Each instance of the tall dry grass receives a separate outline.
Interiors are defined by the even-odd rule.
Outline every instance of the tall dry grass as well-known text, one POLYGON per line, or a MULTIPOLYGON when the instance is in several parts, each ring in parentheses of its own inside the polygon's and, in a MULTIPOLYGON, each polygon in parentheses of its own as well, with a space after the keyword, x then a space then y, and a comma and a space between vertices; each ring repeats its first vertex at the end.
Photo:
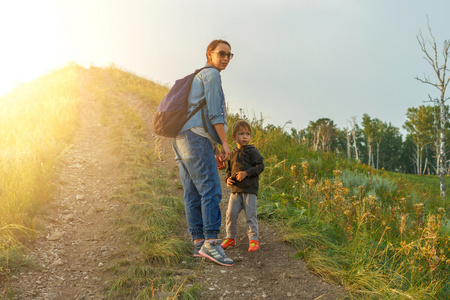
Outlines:
POLYGON ((4 254, 0 256, 0 271, 6 272, 13 262, 10 258, 16 255, 4 255, 16 246, 19 240, 25 235, 32 235, 36 228, 37 220, 43 204, 49 200, 52 189, 51 180, 54 175, 55 164, 71 140, 78 121, 78 94, 79 66, 70 65, 49 74, 27 84, 23 84, 7 95, 0 99, 0 251, 4 254))
MULTIPOLYGON (((298 248, 297 257, 305 259, 310 269, 331 281, 343 285, 355 298, 363 299, 448 299, 450 295, 450 222, 447 213, 431 195, 422 189, 416 190, 402 178, 389 176, 387 172, 374 170, 357 162, 341 158, 336 153, 315 151, 292 137, 280 127, 270 125, 263 128, 262 119, 254 118, 251 122, 253 130, 252 143, 259 148, 265 159, 266 168, 260 179, 262 192, 259 198, 258 216, 267 220, 279 228, 283 240, 292 244, 298 248)), ((230 123, 247 116, 230 114, 230 123)))
POLYGON ((150 130, 137 109, 127 101, 132 97, 134 102, 147 103, 149 107, 154 107, 157 99, 161 101, 168 89, 160 86, 112 66, 105 69, 91 68, 89 71, 93 79, 90 90, 102 107, 102 122, 111 129, 110 137, 118 153, 122 159, 122 163, 126 171, 125 182, 117 194, 117 198, 129 206, 126 213, 116 218, 116 223, 130 240, 130 251, 109 269, 118 275, 108 290, 108 297, 115 299, 120 297, 138 299, 177 299, 181 297, 194 300, 199 286, 192 283, 193 277, 188 275, 182 278, 176 275, 179 268, 189 268, 194 265, 190 255, 191 245, 183 237, 184 228, 180 228, 184 210, 183 199, 172 192, 178 188, 174 179, 178 177, 177 172, 162 165, 158 139, 153 145, 146 138, 150 130), (189 263, 179 264, 183 261, 189 263))

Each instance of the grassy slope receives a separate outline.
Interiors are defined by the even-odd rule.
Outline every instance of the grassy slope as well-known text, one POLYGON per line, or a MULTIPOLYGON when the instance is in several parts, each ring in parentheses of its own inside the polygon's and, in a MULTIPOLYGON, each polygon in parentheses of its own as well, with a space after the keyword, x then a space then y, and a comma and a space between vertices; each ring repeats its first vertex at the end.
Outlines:
MULTIPOLYGON (((282 128, 272 127, 264 128, 261 120, 251 120, 254 131, 253 142, 265 157, 266 168, 261 177, 261 201, 259 207, 259 217, 267 220, 279 228, 285 240, 299 248, 297 256, 305 259, 312 270, 332 281, 342 284, 357 298, 444 298, 450 295, 448 268, 449 264, 449 223, 440 201, 433 193, 423 189, 414 189, 404 180, 386 172, 378 172, 352 161, 337 158, 331 153, 322 153, 311 151, 283 133, 282 128)), ((119 97, 108 97, 105 88, 112 89, 115 94, 131 94, 154 105, 167 92, 166 88, 115 68, 100 69, 90 68, 95 79, 90 88, 104 107, 103 122, 112 128, 112 134, 130 172, 128 188, 117 195, 129 203, 129 215, 118 220, 137 247, 138 259, 125 259, 112 270, 119 274, 110 291, 111 297, 128 296, 145 298, 155 294, 173 296, 180 293, 184 298, 194 297, 198 286, 184 287, 186 282, 195 282, 193 276, 181 278, 174 276, 173 267, 189 255, 190 249, 182 239, 171 234, 179 224, 177 219, 183 211, 179 199, 170 196, 175 175, 157 167, 157 149, 144 140, 145 130, 139 115, 119 97), (174 244, 180 250, 168 253, 157 245, 174 244), (150 197, 156 199, 152 204, 143 200, 150 197)), ((10 145, 23 144, 13 140, 25 135, 20 131, 3 131, 1 141, 8 140, 9 144, 2 143, 2 149, 8 149, 8 157, 2 156, 2 160, 30 162, 30 174, 16 180, 20 183, 36 176, 40 180, 36 191, 42 191, 51 176, 41 170, 52 170, 52 165, 69 139, 76 123, 76 89, 72 88, 76 80, 76 66, 65 69, 69 77, 58 75, 42 78, 36 86, 53 83, 71 92, 32 104, 38 106, 28 110, 48 111, 49 104, 55 107, 51 124, 44 125, 44 119, 37 116, 25 118, 34 121, 23 128, 40 128, 44 127, 61 128, 61 123, 68 124, 69 128, 55 132, 43 143, 45 151, 37 158, 33 155, 24 159, 16 159, 28 151, 20 151, 10 145), (69 120, 60 120, 61 116, 68 116, 69 120), (51 78, 68 78, 61 81, 51 78)), ((0 274, 5 276, 14 265, 5 264, 5 252, 11 258, 10 244, 20 232, 17 228, 35 228, 33 223, 21 223, 15 220, 29 218, 15 217, 14 221, 0 222, 3 261, 0 256, 0 274), (12 230, 6 231, 3 224, 18 225, 12 230)), ((35 195, 36 199, 23 214, 37 216, 42 199, 35 195)), ((230 124, 245 116, 230 115, 230 124)), ((30 105, 30 96, 24 96, 23 105, 30 105)), ((9 196, 2 185, 2 199, 9 196)), ((17 113, 17 122, 26 122, 17 113)), ((6 113, 2 110, 0 117, 5 118, 6 113)), ((4 125, 11 121, 2 119, 4 125)))
MULTIPOLYGON (((266 168, 261 177, 262 195, 259 207, 259 217, 268 220, 280 228, 284 239, 298 247, 298 257, 305 258, 310 268, 322 276, 343 285, 358 298, 385 298, 389 299, 418 298, 448 298, 450 294, 448 269, 450 262, 449 240, 450 228, 447 214, 448 202, 443 204, 437 195, 421 184, 407 182, 402 176, 389 174, 383 171, 374 170, 356 162, 337 157, 332 153, 321 153, 313 151, 284 134, 281 128, 272 127, 262 128, 262 120, 252 120, 254 134, 253 141, 266 159, 266 168)), ((245 116, 231 115, 231 122, 245 116)))
MULTIPOLYGON (((408 182, 412 184, 417 186, 418 189, 430 194, 430 197, 434 200, 438 202, 443 202, 439 199, 440 191, 440 180, 438 176, 434 175, 425 175, 405 174, 401 174, 390 172, 388 174, 394 178, 400 177, 403 178, 408 182)), ((448 206, 450 202, 449 188, 450 186, 450 177, 446 176, 446 185, 447 189, 446 193, 446 197, 443 205, 448 206)))
POLYGON ((194 262, 191 256, 191 245, 181 236, 174 234, 185 232, 179 228, 183 217, 184 209, 182 198, 173 194, 179 185, 173 180, 178 176, 160 164, 158 143, 152 144, 146 139, 147 129, 140 114, 124 100, 130 97, 137 98, 153 106, 167 93, 168 89, 116 68, 112 67, 105 69, 90 68, 91 75, 96 78, 92 85, 91 91, 102 104, 104 125, 111 127, 111 137, 114 141, 126 167, 129 175, 126 182, 126 187, 118 192, 117 197, 128 205, 128 213, 118 218, 117 223, 129 237, 134 250, 124 255, 110 270, 118 275, 107 292, 109 297, 116 299, 121 298, 153 299, 174 298, 178 295, 187 299, 194 299, 199 287, 194 280, 194 262))
POLYGON ((19 253, 20 245, 17 241, 25 235, 32 236, 37 225, 42 205, 49 200, 52 187, 50 181, 54 175, 54 167, 67 145, 71 140, 78 121, 78 66, 67 66, 30 83, 22 85, 9 94, 0 99, 0 272, 0 283, 11 270, 28 264, 19 253))

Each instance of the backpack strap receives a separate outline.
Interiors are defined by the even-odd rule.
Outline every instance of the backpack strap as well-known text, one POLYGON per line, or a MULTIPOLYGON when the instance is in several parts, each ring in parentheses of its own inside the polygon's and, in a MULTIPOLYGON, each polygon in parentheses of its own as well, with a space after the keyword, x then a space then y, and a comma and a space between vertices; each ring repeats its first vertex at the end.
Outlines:
MULTIPOLYGON (((199 104, 201 105, 199 105, 187 116, 186 121, 186 122, 193 116, 201 109, 205 106, 206 102, 206 100, 204 100, 199 104)), ((203 115, 202 113, 202 117, 203 119, 203 115)))
MULTIPOLYGON (((206 105, 206 99, 203 99, 197 107, 191 112, 186 119, 186 122, 200 110, 206 105)), ((206 124, 206 120, 202 109, 201 115, 202 117, 202 121, 205 132, 208 132, 206 124)), ((212 66, 207 66, 196 70, 194 73, 194 78, 201 70, 209 68, 215 68, 212 66)))
MULTIPOLYGON (((202 117, 202 121, 205 132, 208 132, 207 125, 206 127, 206 122, 204 114, 204 112, 202 109, 201 113, 202 117)), ((206 102, 206 100, 204 100, 205 102, 202 106, 202 107, 205 106, 206 102)))

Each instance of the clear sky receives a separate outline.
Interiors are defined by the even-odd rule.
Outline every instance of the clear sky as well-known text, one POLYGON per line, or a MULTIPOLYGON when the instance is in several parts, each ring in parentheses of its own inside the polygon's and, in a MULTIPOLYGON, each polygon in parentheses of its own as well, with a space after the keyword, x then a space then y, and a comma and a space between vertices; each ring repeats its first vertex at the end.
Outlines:
POLYGON ((313 120, 324 117, 334 120, 339 128, 348 127, 353 115, 359 124, 364 113, 401 128, 408 107, 419 107, 428 96, 437 97, 439 91, 414 79, 428 74, 434 80, 432 69, 424 59, 416 38, 420 30, 428 37, 427 16, 438 46, 442 50, 443 41, 450 38, 450 0, 384 0, 234 0, 222 1, 200 0, 102 0, 28 1, 0 1, 0 95, 7 93, 19 82, 28 82, 71 61, 86 67, 91 65, 103 67, 113 63, 125 70, 163 84, 170 84, 206 63, 205 50, 211 40, 219 38, 229 41, 235 56, 226 70, 221 73, 226 100, 232 112, 238 112, 241 107, 249 116, 262 114, 266 119, 265 124, 283 125, 287 121, 292 120, 292 127, 303 129, 313 120))

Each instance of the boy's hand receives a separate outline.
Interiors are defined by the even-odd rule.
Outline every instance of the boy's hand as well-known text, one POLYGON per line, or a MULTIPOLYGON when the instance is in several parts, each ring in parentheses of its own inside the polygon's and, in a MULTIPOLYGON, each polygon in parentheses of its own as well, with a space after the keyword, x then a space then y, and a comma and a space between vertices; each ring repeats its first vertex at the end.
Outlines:
POLYGON ((237 173, 236 174, 236 178, 239 182, 240 181, 244 180, 247 176, 248 175, 246 171, 241 171, 237 173))
POLYGON ((236 182, 230 177, 228 178, 226 184, 227 182, 227 187, 230 188, 233 184, 234 186, 234 182, 236 182))

